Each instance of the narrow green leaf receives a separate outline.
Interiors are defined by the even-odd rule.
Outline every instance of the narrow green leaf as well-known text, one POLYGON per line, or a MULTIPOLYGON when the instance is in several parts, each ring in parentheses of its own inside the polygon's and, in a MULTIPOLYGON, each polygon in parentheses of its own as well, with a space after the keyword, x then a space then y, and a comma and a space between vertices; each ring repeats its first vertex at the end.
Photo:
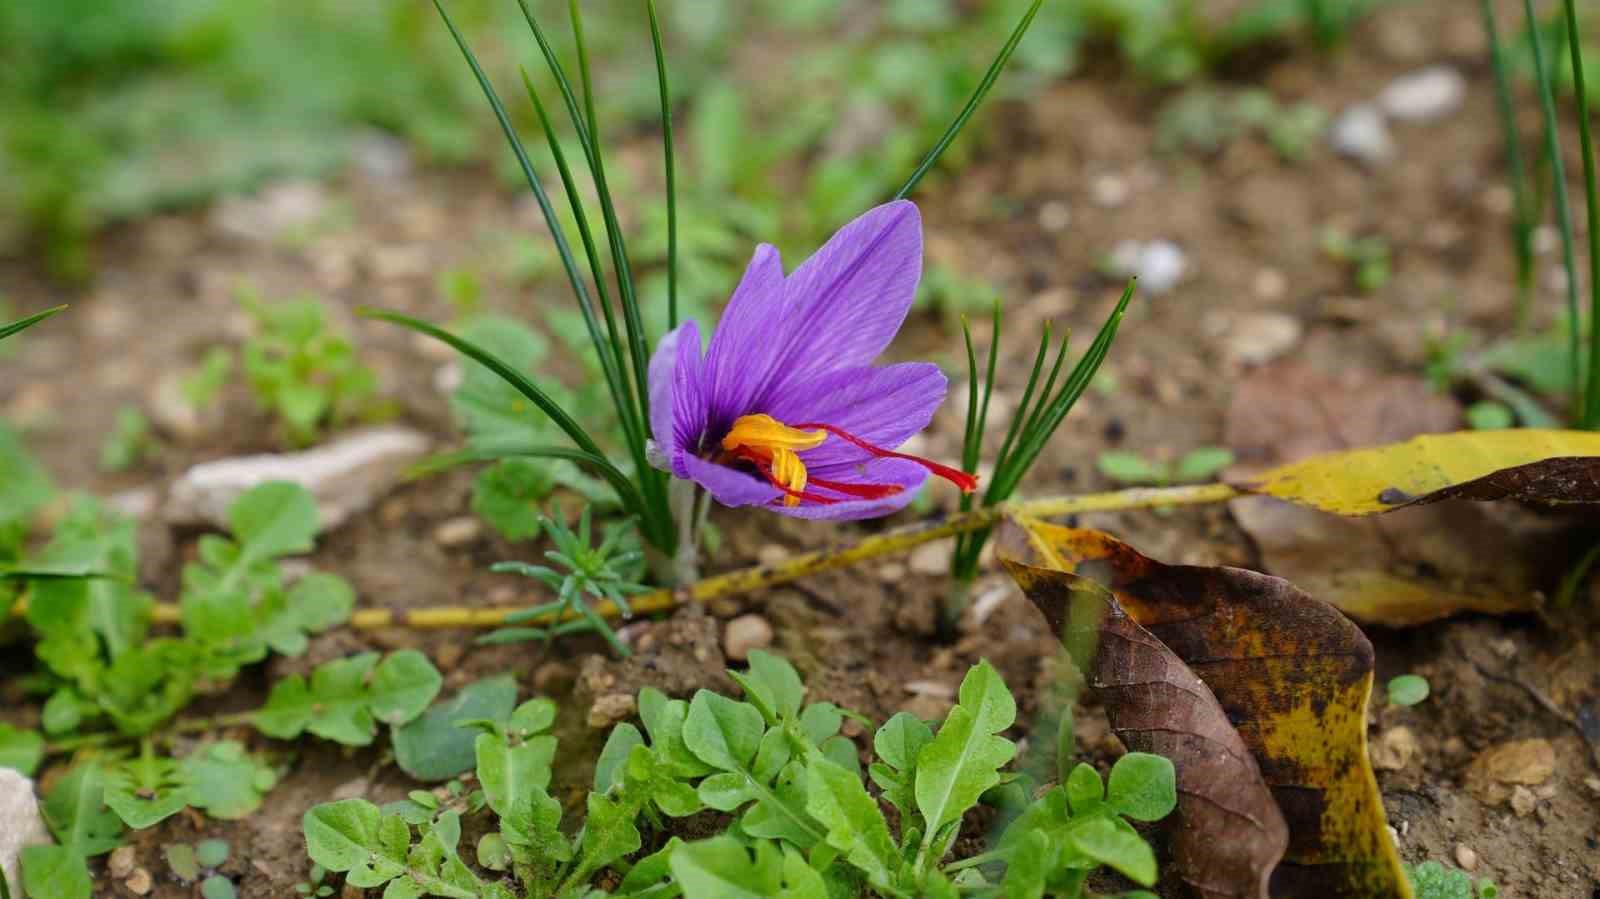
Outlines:
POLYGON ((826 841, 866 874, 870 883, 881 888, 895 887, 895 871, 898 866, 898 854, 884 817, 876 802, 866 791, 858 776, 823 757, 820 751, 813 750, 807 759, 806 810, 827 828, 826 841))
POLYGON ((0 326, 0 341, 40 322, 66 309, 66 305, 62 304, 0 326))

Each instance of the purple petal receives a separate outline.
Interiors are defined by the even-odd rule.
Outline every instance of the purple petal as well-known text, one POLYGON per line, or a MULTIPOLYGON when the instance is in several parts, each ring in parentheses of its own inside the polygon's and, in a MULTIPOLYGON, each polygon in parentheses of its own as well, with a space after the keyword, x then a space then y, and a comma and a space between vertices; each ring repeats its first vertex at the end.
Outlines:
MULTIPOLYGON (((769 414, 789 424, 824 423, 836 426, 870 443, 892 450, 926 428, 946 396, 947 379, 937 366, 930 363, 905 363, 882 367, 856 367, 834 370, 808 383, 797 385, 790 392, 777 400, 769 414)), ((837 437, 831 437, 818 448, 800 453, 808 468, 838 464, 855 464, 871 457, 869 453, 837 437)))
POLYGON ((704 380, 711 430, 715 432, 725 430, 739 416, 748 413, 756 392, 769 375, 782 343, 776 340, 783 309, 784 276, 779 252, 772 245, 762 244, 756 250, 741 280, 725 308, 710 341, 704 364, 704 380))
POLYGON ((840 229, 830 240, 785 280, 783 288, 783 322, 767 332, 769 341, 775 336, 783 346, 775 365, 768 368, 772 375, 755 398, 758 405, 784 396, 792 386, 812 381, 830 369, 868 365, 884 351, 900 328, 914 299, 922 264, 922 232, 917 206, 903 199, 874 208, 840 229))
MULTIPOLYGON (((863 465, 840 466, 832 472, 812 471, 813 476, 851 483, 892 484, 903 488, 899 493, 882 499, 843 501, 826 505, 803 502, 795 507, 777 504, 767 506, 772 510, 791 517, 819 520, 858 520, 885 516, 900 510, 912 501, 929 476, 927 469, 907 460, 880 458, 863 465)), ((824 488, 808 486, 808 490, 824 495, 832 495, 824 488)))
POLYGON ((682 454, 682 462, 686 471, 686 476, 707 489, 718 502, 727 506, 761 505, 770 503, 783 495, 781 491, 755 476, 687 454, 682 454))
POLYGON ((705 396, 701 371, 700 336, 697 324, 692 320, 687 320, 675 330, 663 336, 652 356, 648 372, 651 428, 658 448, 678 477, 686 477, 680 457, 696 451, 706 421, 705 396))

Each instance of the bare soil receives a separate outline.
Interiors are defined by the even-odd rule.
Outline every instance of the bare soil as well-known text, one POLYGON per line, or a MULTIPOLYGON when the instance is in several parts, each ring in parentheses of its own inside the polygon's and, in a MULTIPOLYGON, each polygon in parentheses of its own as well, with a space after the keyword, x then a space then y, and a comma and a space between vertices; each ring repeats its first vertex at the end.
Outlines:
MULTIPOLYGON (((1003 359, 1021 360, 1047 318, 1091 333, 1116 299, 1120 286, 1094 273, 1115 240, 1169 238, 1184 247, 1191 271, 1174 293, 1138 300, 1109 363, 1116 389, 1088 393, 1035 468, 1026 492, 1041 495, 1111 488, 1093 467, 1098 453, 1118 446, 1165 458, 1221 441, 1232 386, 1245 370, 1229 360, 1229 337, 1252 314, 1292 314, 1307 333, 1291 354, 1324 371, 1419 372, 1429 338, 1464 329, 1494 336, 1511 331, 1512 281, 1501 159, 1483 40, 1467 4, 1432 2, 1401 5, 1363 24, 1346 52, 1324 60, 1304 50, 1254 62, 1236 77, 1269 87, 1280 101, 1310 100, 1333 112, 1372 97, 1394 77, 1437 62, 1457 66, 1471 83, 1465 107, 1439 123, 1394 125, 1398 153, 1390 165, 1368 170, 1321 148, 1301 164, 1284 163, 1259 139, 1240 139, 1213 159, 1155 154, 1153 124, 1160 99, 1108 64, 1051 87, 1030 104, 1001 106, 977 163, 957 178, 922 188, 930 259, 1002 285, 1011 312, 1003 359), (1318 251, 1322 228, 1383 236, 1394 250, 1395 277, 1374 295, 1357 294, 1348 271, 1318 251), (1098 204, 1096 185, 1111 177, 1128 187, 1122 204, 1098 204), (1071 211, 1066 227, 1040 210, 1053 203, 1071 211)), ((497 234, 540 230, 527 203, 482 172, 421 172, 379 177, 354 170, 323 188, 343 219, 304 243, 244 239, 220 228, 212 211, 159 216, 116 229, 98 244, 99 280, 83 291, 48 284, 24 259, 0 265, 0 289, 21 312, 69 300, 73 311, 30 333, 6 366, 0 401, 9 418, 35 424, 29 441, 63 484, 104 495, 164 483, 197 460, 280 448, 267 423, 237 391, 226 397, 225 426, 195 444, 173 442, 139 470, 111 477, 96 470, 98 448, 121 404, 148 405, 160 375, 194 366, 207 346, 240 338, 234 287, 248 282, 269 297, 312 291, 347 311, 366 303, 440 320, 453 314, 434 286, 437 271, 465 266, 483 273, 487 306, 532 320, 567 299, 555 283, 522 290, 483 263, 497 234)), ((1600 896, 1600 783, 1595 750, 1600 674, 1591 603, 1586 623, 1554 629, 1538 618, 1466 618, 1404 630, 1368 629, 1378 653, 1378 683, 1405 671, 1428 676, 1434 696, 1414 708, 1373 711, 1373 740, 1403 725, 1417 738, 1410 762, 1378 777, 1404 859, 1454 861, 1466 846, 1507 897, 1600 896), (1530 737, 1551 741, 1557 771, 1537 792, 1531 813, 1483 801, 1466 786, 1468 764, 1483 750, 1530 737)), ((764 615, 815 694, 879 720, 902 708, 935 715, 966 668, 982 656, 996 663, 1021 701, 1017 736, 1025 739, 1054 670, 1054 640, 1014 590, 980 624, 968 619, 954 643, 936 639, 932 621, 945 581, 897 558, 628 626, 635 657, 617 662, 593 639, 554 647, 472 647, 469 633, 337 632, 315 639, 306 658, 276 661, 197 710, 239 710, 260 703, 270 679, 352 651, 419 646, 446 672, 446 691, 501 670, 561 702, 564 770, 555 783, 577 794, 604 733, 588 721, 594 700, 650 684, 681 696, 700 686, 726 687, 721 625, 746 610, 764 615)), ((402 484, 367 513, 322 539, 311 562, 351 579, 365 606, 489 605, 516 601, 522 584, 485 571, 493 560, 530 557, 537 548, 488 537, 446 549, 431 534, 442 521, 467 513, 468 471, 402 484)), ((246 898, 286 895, 307 873, 298 823, 307 807, 337 796, 397 799, 414 786, 376 751, 275 744, 245 730, 234 736, 284 754, 285 776, 260 813, 233 824, 180 815, 137 839, 137 861, 155 874, 155 897, 189 896, 161 859, 162 845, 219 836, 236 848, 227 868, 246 898)), ((1167 562, 1261 566, 1255 548, 1224 507, 1098 515, 1088 520, 1167 562)), ((406 421, 448 443, 458 438, 434 376, 448 360, 394 327, 350 318, 347 323, 406 421)), ((836 531, 745 511, 716 512, 726 542, 710 567, 722 571, 824 544, 836 531)), ((157 595, 172 597, 197 535, 146 522, 142 579, 157 595)), ((894 348, 895 356, 938 359, 959 373, 959 337, 933 314, 916 315, 894 348)), ((923 452, 950 459, 959 453, 961 414, 952 401, 925 439, 923 452)), ((1088 757, 1106 763, 1119 749, 1093 708, 1080 713, 1078 741, 1088 757)), ((998 403, 1014 402, 1027 371, 1002 364, 998 403)), ((1560 296, 1542 286, 1538 314, 1553 319, 1560 296)), ((991 567, 975 592, 1010 589, 991 567)), ((106 876, 102 895, 132 895, 106 876)), ((635 154, 643 183, 655 158, 635 154)))

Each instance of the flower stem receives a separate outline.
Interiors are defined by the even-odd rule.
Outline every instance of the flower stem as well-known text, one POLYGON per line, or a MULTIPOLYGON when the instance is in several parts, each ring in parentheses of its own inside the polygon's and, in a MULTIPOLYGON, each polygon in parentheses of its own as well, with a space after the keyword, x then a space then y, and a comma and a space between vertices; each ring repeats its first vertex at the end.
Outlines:
MULTIPOLYGON (((1007 503, 980 508, 865 538, 853 544, 801 554, 776 564, 756 566, 703 578, 675 589, 664 589, 640 595, 629 603, 636 615, 662 612, 690 602, 704 602, 728 595, 757 591, 816 574, 838 570, 878 558, 904 553, 922 544, 995 525, 1008 514, 1036 518, 1049 518, 1094 511, 1109 511, 1222 502, 1242 495, 1236 488, 1221 483, 1160 488, 1141 488, 1007 503)), ((506 624, 508 616, 527 609, 528 601, 514 607, 480 608, 454 606, 408 609, 357 609, 346 625, 359 630, 397 627, 421 630, 496 628, 506 624)), ((175 604, 160 603, 151 610, 153 623, 178 623, 179 611, 175 604)), ((620 609, 609 600, 593 604, 595 614, 609 618, 619 617, 620 609)), ((527 622, 536 626, 554 623, 555 615, 527 622)), ((569 610, 562 619, 575 617, 569 610)), ((26 603, 19 603, 19 615, 26 603)))

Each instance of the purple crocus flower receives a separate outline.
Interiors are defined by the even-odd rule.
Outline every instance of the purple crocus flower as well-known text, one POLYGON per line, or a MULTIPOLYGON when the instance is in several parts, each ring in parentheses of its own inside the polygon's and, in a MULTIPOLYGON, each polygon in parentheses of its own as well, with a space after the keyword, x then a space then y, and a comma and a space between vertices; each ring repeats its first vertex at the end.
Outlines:
POLYGON ((652 428, 658 452, 673 475, 696 482, 726 506, 760 505, 797 518, 860 519, 886 515, 907 505, 931 471, 969 492, 977 487, 973 476, 928 460, 891 450, 925 428, 944 398, 948 381, 933 363, 872 364, 896 335, 911 305, 920 276, 923 238, 916 205, 901 199, 872 209, 837 232, 821 249, 786 277, 776 248, 759 245, 702 356, 700 328, 691 319, 663 337, 649 368, 652 428))

